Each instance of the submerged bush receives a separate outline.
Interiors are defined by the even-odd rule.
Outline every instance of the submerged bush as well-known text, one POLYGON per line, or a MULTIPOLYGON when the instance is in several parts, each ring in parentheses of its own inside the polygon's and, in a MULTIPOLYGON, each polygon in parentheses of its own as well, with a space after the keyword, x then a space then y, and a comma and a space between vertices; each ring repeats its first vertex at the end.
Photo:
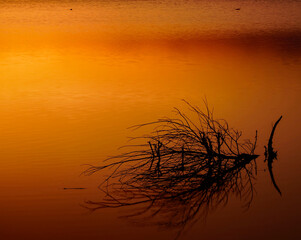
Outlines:
POLYGON ((130 150, 122 154, 108 158, 108 162, 102 166, 92 166, 84 172, 86 176, 105 169, 111 169, 111 173, 100 186, 101 190, 105 192, 105 198, 99 202, 88 201, 86 206, 92 210, 103 208, 113 208, 137 205, 142 206, 129 216, 140 216, 150 221, 156 219, 155 223, 165 227, 178 227, 182 230, 187 223, 194 221, 207 215, 208 211, 222 204, 226 204, 230 195, 235 194, 239 196, 248 208, 253 198, 253 182, 257 172, 256 161, 259 155, 254 154, 257 140, 257 130, 253 141, 247 140, 241 140, 242 133, 230 127, 225 120, 215 120, 206 102, 204 111, 186 102, 187 106, 197 120, 193 120, 175 107, 177 118, 163 118, 153 122, 134 126, 135 129, 147 126, 153 126, 153 131, 148 135, 132 139, 145 143, 128 146, 130 150))

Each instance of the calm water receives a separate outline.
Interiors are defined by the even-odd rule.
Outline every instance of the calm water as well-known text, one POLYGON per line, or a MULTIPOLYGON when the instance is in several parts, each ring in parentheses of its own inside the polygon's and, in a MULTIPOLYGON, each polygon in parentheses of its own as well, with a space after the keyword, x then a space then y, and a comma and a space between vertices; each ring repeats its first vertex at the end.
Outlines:
POLYGON ((118 153, 117 147, 126 144, 127 138, 136 134, 125 128, 135 124, 151 121, 163 116, 172 116, 172 106, 185 107, 180 99, 185 99, 194 104, 201 104, 204 96, 215 110, 216 116, 227 119, 231 126, 243 130, 246 138, 254 136, 255 129, 259 131, 258 154, 263 154, 263 146, 267 141, 272 124, 282 113, 284 117, 276 133, 275 145, 279 151, 279 160, 275 164, 274 171, 283 194, 282 199, 273 188, 263 163, 263 158, 259 159, 259 169, 256 187, 257 193, 252 206, 245 212, 239 199, 231 198, 227 207, 218 209, 209 216, 206 223, 196 223, 181 239, 267 239, 296 239, 301 236, 299 224, 301 213, 300 175, 301 167, 300 139, 301 41, 301 2, 289 0, 243 1, 215 1, 146 0, 142 1, 113 0, 65 1, 51 0, 0 0, 0 133, 1 174, 0 179, 0 239, 7 239, 155 239, 173 239, 174 231, 160 231, 152 227, 140 228, 118 218, 120 211, 114 210, 99 211, 92 214, 80 206, 84 201, 101 199, 102 195, 96 188, 103 177, 99 174, 89 177, 78 176, 85 168, 84 164, 99 164, 106 156, 118 153), (63 187, 83 187, 87 189, 63 191, 63 187))

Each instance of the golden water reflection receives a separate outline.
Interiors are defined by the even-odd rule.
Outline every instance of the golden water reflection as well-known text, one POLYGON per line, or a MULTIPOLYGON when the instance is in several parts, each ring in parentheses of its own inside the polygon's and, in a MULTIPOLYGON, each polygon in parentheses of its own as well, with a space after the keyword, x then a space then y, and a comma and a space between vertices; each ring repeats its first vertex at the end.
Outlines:
POLYGON ((178 5, 165 1, 130 1, 122 2, 94 1, 85 2, 57 1, 3 1, 0 5, 0 149, 1 156, 0 199, 1 208, 0 235, 4 239, 83 239, 89 237, 108 239, 167 239, 172 238, 169 232, 158 232, 152 228, 141 229, 117 219, 117 211, 105 211, 90 215, 78 205, 85 200, 95 200, 102 196, 96 189, 101 176, 78 177, 85 168, 82 164, 96 164, 109 155, 116 154, 116 149, 126 143, 126 137, 135 134, 125 128, 135 124, 151 121, 163 116, 172 116, 172 106, 182 106, 181 98, 199 105, 205 96, 214 108, 217 116, 224 118, 233 126, 244 131, 246 138, 253 137, 255 129, 259 131, 258 153, 262 155, 270 131, 271 125, 280 115, 284 116, 277 133, 275 145, 279 150, 279 161, 275 163, 274 172, 285 197, 280 198, 274 190, 263 164, 259 165, 259 174, 256 187, 258 194, 249 212, 243 212, 238 201, 233 199, 225 209, 221 209, 211 215, 206 225, 198 223, 183 239, 198 239, 201 234, 204 238, 217 239, 283 239, 287 236, 295 236, 298 232, 298 218, 301 210, 295 208, 301 200, 295 190, 300 188, 299 171, 301 167, 299 148, 300 87, 301 27, 298 11, 301 7, 297 0, 288 4, 278 0, 272 7, 268 1, 246 3, 215 1, 179 1, 178 5), (83 187, 88 189, 75 191, 64 191, 63 187, 83 187), (239 4, 241 8, 239 15, 233 9, 239 4))

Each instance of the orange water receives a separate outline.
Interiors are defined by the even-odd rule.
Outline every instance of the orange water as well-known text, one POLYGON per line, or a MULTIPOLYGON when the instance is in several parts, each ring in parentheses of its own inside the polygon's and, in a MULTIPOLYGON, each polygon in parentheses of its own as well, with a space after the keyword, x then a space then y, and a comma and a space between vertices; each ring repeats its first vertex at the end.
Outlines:
POLYGON ((0 239, 7 239, 174 239, 173 231, 159 231, 153 227, 140 228, 118 218, 120 210, 105 210, 90 214, 80 206, 85 200, 98 200, 103 195, 96 189, 102 178, 101 174, 88 177, 78 176, 86 167, 82 164, 100 164, 106 156, 118 153, 117 147, 126 144, 127 138, 136 134, 125 128, 132 125, 154 120, 163 116, 172 116, 172 108, 176 106, 185 109, 182 98, 200 106, 205 97, 214 108, 216 116, 227 119, 230 125, 243 131, 246 138, 253 138, 256 128, 259 132, 258 154, 263 154, 263 146, 267 141, 272 124, 280 115, 284 116, 275 135, 275 145, 279 152, 279 158, 274 167, 275 175, 283 194, 282 199, 272 186, 261 157, 259 161, 259 171, 256 183, 257 194, 250 209, 244 212, 238 199, 232 198, 227 207, 219 209, 210 215, 206 223, 198 222, 181 239, 295 239, 300 232, 298 223, 301 213, 299 205, 301 198, 299 191, 301 184, 299 173, 301 169, 300 130, 301 29, 301 3, 297 1, 175 1, 162 0, 128 1, 68 1, 8 0, 0 2, 0 134, 1 171, 0 180, 0 239), (63 191, 63 187, 83 187, 87 189, 63 191))

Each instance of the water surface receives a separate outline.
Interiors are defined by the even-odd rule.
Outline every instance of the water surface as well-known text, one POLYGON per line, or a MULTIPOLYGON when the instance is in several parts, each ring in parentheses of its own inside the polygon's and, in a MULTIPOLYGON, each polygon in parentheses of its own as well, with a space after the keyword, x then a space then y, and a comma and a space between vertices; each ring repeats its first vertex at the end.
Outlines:
POLYGON ((208 217, 206 224, 198 222, 184 235, 183 239, 274 239, 295 238, 300 234, 298 223, 300 215, 300 186, 301 155, 299 151, 300 119, 301 35, 301 1, 221 1, 148 0, 140 1, 73 1, 5 0, 0 2, 0 133, 1 172, 0 181, 0 236, 4 239, 84 239, 93 237, 97 239, 173 239, 173 231, 159 231, 153 227, 140 228, 118 218, 119 211, 107 210, 91 214, 79 205, 86 200, 97 200, 103 196, 97 189, 101 174, 86 178, 78 175, 86 168, 82 164, 99 164, 106 156, 116 154, 119 146, 126 144, 127 138, 136 134, 126 129, 132 125, 153 120, 163 116, 172 116, 172 106, 184 107, 181 98, 199 106, 205 96, 215 110, 216 116, 227 119, 231 126, 243 130, 246 138, 253 138, 256 128, 259 132, 258 154, 263 154, 263 145, 267 142, 272 123, 282 114, 283 118, 275 137, 275 145, 279 152, 279 161, 275 163, 274 171, 283 193, 282 199, 273 188, 261 157, 256 187, 257 194, 250 209, 245 212, 237 198, 230 199, 228 206, 217 210, 208 217), (63 190, 64 187, 85 187, 85 190, 63 190))

